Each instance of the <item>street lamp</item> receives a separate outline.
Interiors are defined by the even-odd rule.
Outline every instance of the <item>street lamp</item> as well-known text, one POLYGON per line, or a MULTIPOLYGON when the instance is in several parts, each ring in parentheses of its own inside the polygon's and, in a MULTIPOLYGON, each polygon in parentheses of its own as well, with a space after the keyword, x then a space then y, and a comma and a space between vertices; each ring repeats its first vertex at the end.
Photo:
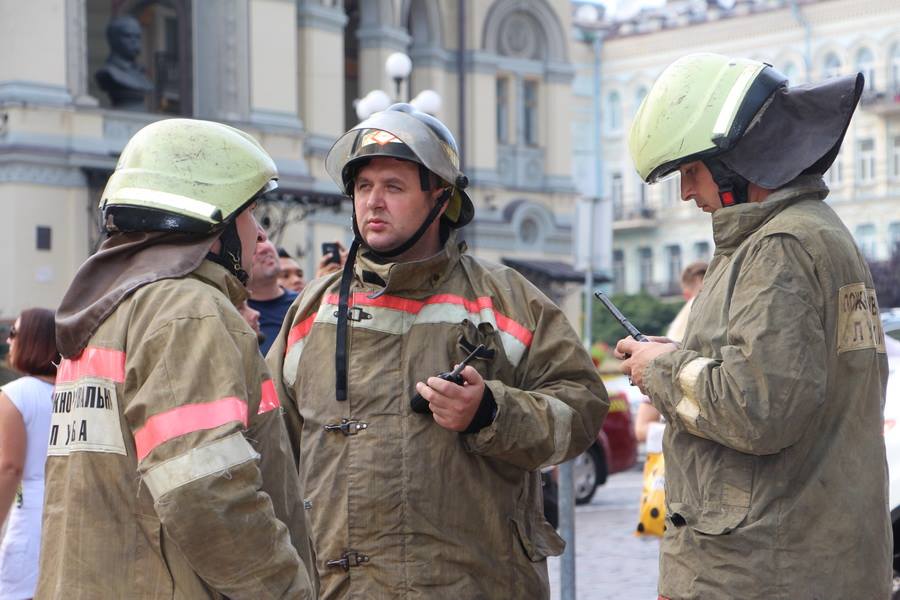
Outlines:
POLYGON ((409 77, 412 69, 412 62, 409 56, 401 52, 395 52, 388 56, 385 63, 385 72, 395 82, 396 97, 397 101, 402 101, 401 92, 401 85, 404 80, 409 77))
MULTIPOLYGON (((600 118, 600 63, 603 37, 606 25, 598 8, 592 4, 583 4, 575 11, 574 24, 585 41, 592 42, 594 55, 593 77, 594 81, 594 100, 593 121, 595 166, 595 188, 587 206, 587 225, 581 228, 586 234, 587 250, 585 264, 583 342, 589 351, 592 341, 592 312, 595 264, 595 234, 594 230, 596 205, 602 193, 602 159, 601 155, 600 118)), ((574 472, 572 460, 560 465, 558 488, 559 529, 566 545, 560 564, 560 590, 561 600, 575 600, 575 573, 574 472)))
POLYGON ((593 277, 595 268, 599 266, 594 264, 595 254, 593 225, 595 221, 595 210, 598 202, 602 212, 606 207, 602 201, 603 183, 601 128, 601 58, 603 40, 608 28, 598 7, 592 4, 582 4, 575 12, 574 23, 581 35, 583 40, 592 44, 594 61, 593 68, 593 140, 595 183, 594 193, 590 198, 588 214, 588 222, 591 226, 588 230, 588 247, 585 276, 585 308, 584 343, 589 350, 592 341, 592 296, 594 281, 593 277))
MULTIPOLYGON (((404 99, 401 95, 402 82, 409 77, 412 67, 412 63, 409 57, 400 51, 389 55, 385 63, 385 72, 395 82, 396 90, 396 98, 392 100, 391 96, 385 91, 378 89, 370 91, 363 97, 354 101, 356 115, 360 121, 364 120, 375 113, 387 109, 394 101, 403 101, 404 99)), ((416 109, 435 116, 442 108, 442 97, 435 90, 425 89, 409 101, 416 109)))
POLYGON ((377 89, 371 91, 364 97, 356 101, 355 106, 356 116, 362 121, 375 113, 387 109, 392 103, 390 96, 383 90, 377 89))
POLYGON ((440 95, 433 90, 427 89, 421 91, 417 96, 410 101, 410 104, 418 110, 435 116, 440 110, 442 105, 442 99, 440 95))

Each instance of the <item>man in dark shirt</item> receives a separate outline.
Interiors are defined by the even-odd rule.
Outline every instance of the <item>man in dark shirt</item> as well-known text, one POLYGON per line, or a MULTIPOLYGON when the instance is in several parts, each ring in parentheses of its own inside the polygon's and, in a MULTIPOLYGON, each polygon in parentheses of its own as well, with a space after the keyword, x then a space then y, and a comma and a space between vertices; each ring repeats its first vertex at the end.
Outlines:
POLYGON ((286 290, 278 284, 278 278, 281 270, 277 251, 275 246, 269 240, 257 244, 249 280, 247 286, 250 292, 249 306, 259 312, 259 327, 264 337, 260 342, 260 350, 265 356, 279 332, 286 313, 297 296, 296 292, 286 290))

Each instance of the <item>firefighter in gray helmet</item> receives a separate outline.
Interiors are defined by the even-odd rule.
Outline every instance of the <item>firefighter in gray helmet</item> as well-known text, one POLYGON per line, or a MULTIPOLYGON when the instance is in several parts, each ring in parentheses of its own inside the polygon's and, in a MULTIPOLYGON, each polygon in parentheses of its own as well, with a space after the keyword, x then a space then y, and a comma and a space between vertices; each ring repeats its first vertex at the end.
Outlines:
POLYGON ((803 598, 887 598, 891 588, 891 534, 887 503, 887 471, 881 422, 888 367, 875 292, 867 264, 843 223, 824 200, 829 191, 821 177, 836 156, 863 89, 861 74, 793 88, 768 64, 710 54, 694 54, 677 60, 660 75, 637 112, 631 129, 630 150, 639 175, 649 183, 676 171, 681 173, 681 196, 711 215, 716 249, 680 345, 659 337, 646 344, 623 338, 615 348, 623 369, 665 417, 667 529, 661 546, 659 590, 661 598, 742 598, 775 600, 803 598))
POLYGON ((546 557, 560 553, 563 543, 543 517, 539 468, 576 456, 592 443, 608 408, 606 393, 590 359, 560 310, 516 271, 471 257, 454 232, 472 219, 474 213, 453 136, 439 120, 400 103, 359 124, 338 140, 326 160, 327 171, 354 201, 354 239, 344 272, 310 282, 288 312, 286 323, 266 359, 275 374, 307 494, 307 508, 324 598, 549 598, 546 557), (459 382, 436 378, 475 351, 459 382))

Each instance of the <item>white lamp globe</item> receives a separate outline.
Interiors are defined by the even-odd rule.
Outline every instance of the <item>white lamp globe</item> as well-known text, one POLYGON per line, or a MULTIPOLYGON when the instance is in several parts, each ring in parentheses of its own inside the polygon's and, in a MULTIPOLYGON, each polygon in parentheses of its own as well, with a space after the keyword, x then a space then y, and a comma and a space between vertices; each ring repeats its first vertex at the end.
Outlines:
POLYGON ((357 116, 360 121, 362 121, 369 117, 373 113, 368 106, 367 97, 364 98, 356 100, 354 108, 357 116))
POLYGON ((395 52, 388 56, 385 63, 385 70, 388 76, 392 79, 404 79, 409 76, 412 68, 412 61, 405 53, 399 52, 395 52))
POLYGON ((600 17, 599 9, 595 5, 589 4, 581 4, 576 10, 574 17, 575 24, 579 26, 591 26, 596 24, 600 17))
POLYGON ((376 89, 369 92, 364 99, 370 115, 380 111, 386 110, 393 102, 387 92, 379 89, 376 89))
POLYGON ((418 110, 435 116, 441 109, 442 103, 442 97, 434 90, 427 89, 422 91, 409 103, 418 110))

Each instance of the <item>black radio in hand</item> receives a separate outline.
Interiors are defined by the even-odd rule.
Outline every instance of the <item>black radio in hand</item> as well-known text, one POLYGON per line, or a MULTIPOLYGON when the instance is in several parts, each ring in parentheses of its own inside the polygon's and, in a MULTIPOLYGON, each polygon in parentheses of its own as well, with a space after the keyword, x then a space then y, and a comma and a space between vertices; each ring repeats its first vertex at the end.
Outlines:
MULTIPOLYGON (((469 362, 485 349, 484 344, 479 344, 468 356, 451 371, 438 374, 436 377, 460 385, 464 384, 464 380, 461 374, 462 371, 469 362)), ((430 414, 431 412, 428 401, 423 398, 417 391, 410 401, 411 408, 414 412, 422 414, 430 414)))

